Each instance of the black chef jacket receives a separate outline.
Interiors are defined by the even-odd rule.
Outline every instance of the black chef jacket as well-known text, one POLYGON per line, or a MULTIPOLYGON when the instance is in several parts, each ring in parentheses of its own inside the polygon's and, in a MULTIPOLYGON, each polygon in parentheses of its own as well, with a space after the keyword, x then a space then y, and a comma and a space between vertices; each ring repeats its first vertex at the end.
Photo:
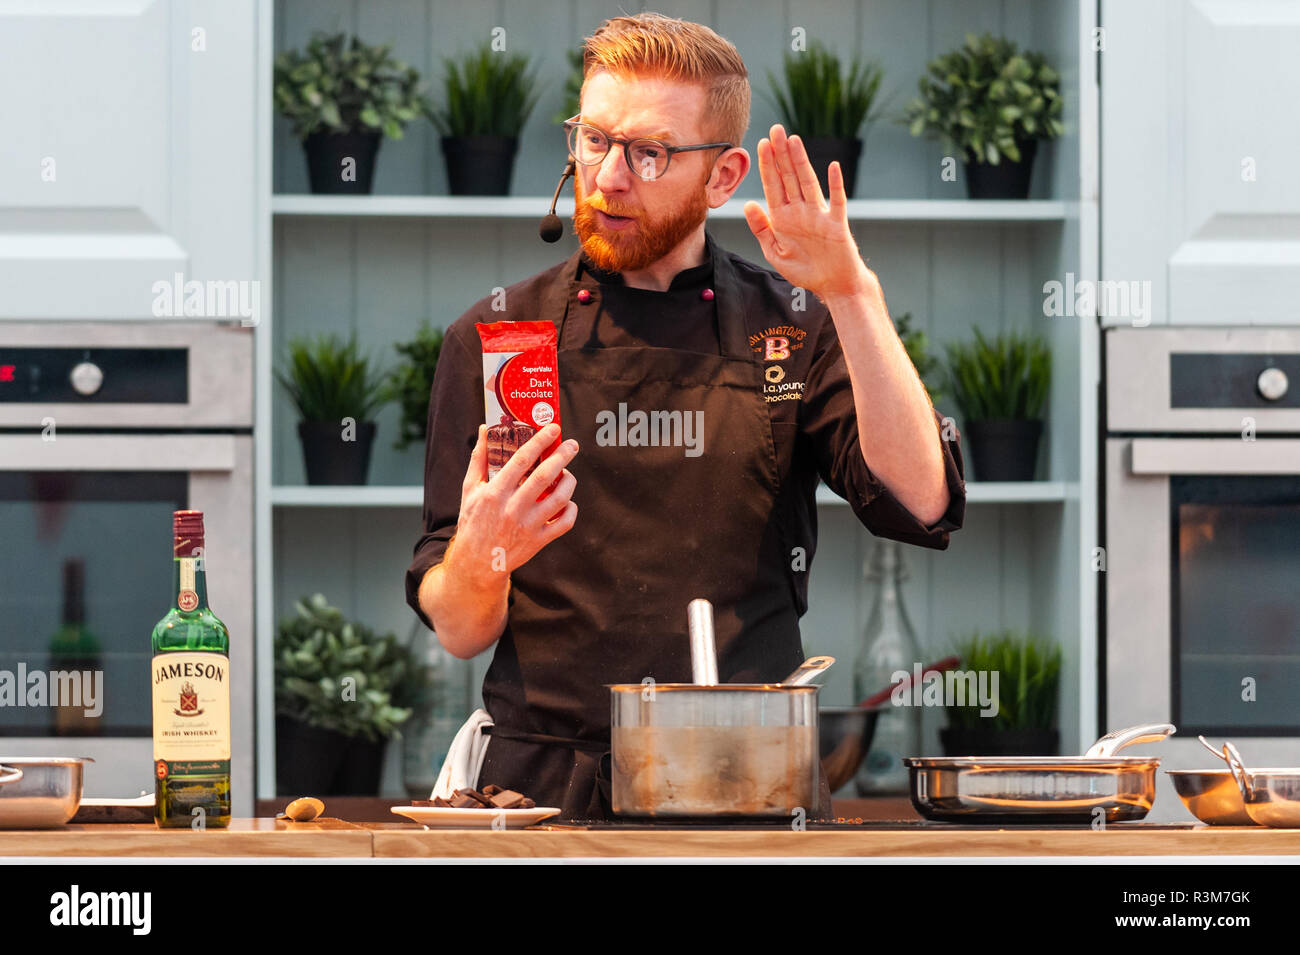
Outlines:
MULTIPOLYGON (((814 495, 820 479, 847 501, 858 520, 875 535, 939 550, 949 545, 949 532, 962 528, 966 497, 959 435, 942 441, 942 415, 935 409, 936 442, 941 444, 950 506, 933 525, 923 525, 868 468, 860 450, 853 396, 847 368, 829 309, 811 293, 797 293, 778 273, 720 249, 709 234, 708 249, 729 255, 742 279, 759 286, 772 311, 746 316, 754 353, 762 358, 767 348, 788 349, 780 381, 765 383, 782 490, 779 507, 788 508, 795 540, 803 541, 809 570, 816 546, 817 512, 814 495)), ((428 627, 433 625, 418 605, 418 588, 426 572, 440 562, 457 525, 464 474, 484 416, 482 350, 475 323, 535 318, 540 289, 564 267, 564 263, 505 289, 506 312, 492 311, 493 296, 480 300, 448 328, 439 358, 429 408, 425 471, 424 528, 405 578, 407 602, 428 627)), ((626 287, 619 274, 600 271, 579 255, 579 282, 599 293, 593 307, 573 317, 583 322, 584 339, 601 346, 636 345, 720 352, 715 299, 706 297, 713 271, 712 260, 679 273, 665 292, 626 287)), ((801 616, 807 610, 807 572, 792 572, 801 616)), ((581 509, 582 487, 574 493, 581 509)))
MULTIPOLYGON (((793 288, 776 274, 724 251, 706 232, 707 262, 677 274, 666 293, 629 288, 617 276, 594 269, 577 253, 560 265, 505 290, 505 315, 483 299, 450 327, 443 346, 431 398, 426 466, 425 529, 406 577, 408 603, 429 624, 417 601, 424 573, 440 559, 455 528, 464 473, 484 415, 482 363, 476 321, 548 318, 560 327, 561 422, 586 448, 573 463, 580 523, 513 573, 507 622, 483 685, 484 705, 495 723, 481 778, 559 806, 564 818, 604 818, 611 809, 609 684, 691 682, 683 613, 672 615, 672 603, 704 595, 715 601, 718 674, 723 683, 772 683, 784 677, 802 660, 797 621, 807 608, 807 575, 816 539, 815 492, 819 476, 848 500, 858 518, 876 534, 940 549, 963 520, 965 497, 958 440, 941 441, 941 417, 935 412, 935 439, 942 446, 951 504, 939 522, 926 528, 871 474, 861 456, 850 384, 830 313, 815 297, 793 288), (675 448, 634 446, 631 453, 586 440, 615 405, 696 414, 712 455, 677 458, 675 448)), ((823 772, 813 812, 828 813, 830 796, 823 772)))

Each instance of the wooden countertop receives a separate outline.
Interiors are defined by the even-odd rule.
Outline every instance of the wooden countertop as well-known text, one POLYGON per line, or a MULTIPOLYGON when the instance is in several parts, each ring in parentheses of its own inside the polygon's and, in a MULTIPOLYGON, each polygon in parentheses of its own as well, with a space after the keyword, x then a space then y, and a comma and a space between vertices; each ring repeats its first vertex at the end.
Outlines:
POLYGON ((1250 827, 1160 826, 1137 823, 1114 825, 1101 832, 1089 829, 973 828, 955 826, 873 823, 868 826, 799 831, 671 829, 649 830, 579 830, 562 828, 509 831, 475 830, 425 830, 410 823, 367 823, 363 826, 373 833, 375 857, 494 857, 499 858, 672 856, 679 857, 944 857, 1101 856, 1300 855, 1300 831, 1250 827))
POLYGON ((200 831, 158 828, 154 823, 71 824, 55 830, 0 830, 0 856, 59 858, 71 856, 104 857, 372 857, 374 844, 370 834, 355 824, 327 817, 311 823, 289 823, 270 818, 232 819, 229 828, 200 831))
POLYGON ((354 823, 328 817, 312 823, 291 823, 263 818, 233 820, 230 828, 204 831, 162 830, 151 824, 74 824, 61 829, 0 831, 0 857, 173 857, 496 858, 649 857, 924 857, 937 858, 1077 856, 1098 858, 1148 856, 1300 856, 1300 831, 1251 827, 1210 827, 1198 824, 1168 826, 1142 823, 1116 824, 1103 831, 1080 828, 978 828, 904 822, 871 822, 863 826, 795 831, 780 829, 592 829, 544 828, 529 830, 426 830, 410 822, 354 823))

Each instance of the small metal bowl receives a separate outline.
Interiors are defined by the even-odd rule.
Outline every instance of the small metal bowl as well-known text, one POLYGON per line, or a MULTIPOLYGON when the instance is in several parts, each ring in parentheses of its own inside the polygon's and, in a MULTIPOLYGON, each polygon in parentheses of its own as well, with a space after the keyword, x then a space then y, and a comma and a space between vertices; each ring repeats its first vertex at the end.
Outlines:
POLYGON ((1258 825, 1247 813, 1240 788, 1229 769, 1215 770, 1166 770, 1174 785, 1175 789, 1186 808, 1201 821, 1211 825, 1242 826, 1258 825))
POLYGON ((82 797, 84 773, 84 764, 93 760, 87 757, 14 757, 0 756, 0 766, 21 770, 22 778, 0 786, 0 829, 56 828, 65 824, 76 814, 82 797))
POLYGON ((823 769, 827 777, 829 789, 833 793, 853 779, 871 743, 879 713, 888 707, 865 708, 856 706, 821 707, 818 712, 819 740, 819 753, 823 769))

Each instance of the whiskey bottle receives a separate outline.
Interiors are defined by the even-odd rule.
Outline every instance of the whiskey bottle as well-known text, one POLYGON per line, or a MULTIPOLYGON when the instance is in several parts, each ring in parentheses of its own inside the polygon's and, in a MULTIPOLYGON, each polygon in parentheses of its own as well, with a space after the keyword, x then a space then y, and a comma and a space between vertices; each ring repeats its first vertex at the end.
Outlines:
POLYGON ((174 516, 174 605, 153 629, 151 685, 153 705, 155 820, 161 827, 227 827, 230 819, 230 753, 229 635, 226 627, 208 608, 203 552, 204 536, 203 514, 198 511, 175 511, 174 516))

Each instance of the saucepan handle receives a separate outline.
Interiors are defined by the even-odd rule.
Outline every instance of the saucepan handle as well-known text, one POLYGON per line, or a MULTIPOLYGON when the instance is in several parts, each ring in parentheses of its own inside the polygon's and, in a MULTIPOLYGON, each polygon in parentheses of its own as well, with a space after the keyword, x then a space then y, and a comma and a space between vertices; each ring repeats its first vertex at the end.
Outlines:
POLYGON ((1223 749, 1224 757, 1243 796, 1244 801, 1251 802, 1254 792, 1253 785, 1249 774, 1245 768, 1241 757, 1235 746, 1230 742, 1225 742, 1223 749))
POLYGON ((1160 724, 1144 724, 1119 730, 1105 735, 1090 747, 1084 755, 1090 758, 1109 758, 1120 750, 1128 746, 1151 742, 1160 742, 1175 732, 1174 725, 1166 723, 1160 724))

